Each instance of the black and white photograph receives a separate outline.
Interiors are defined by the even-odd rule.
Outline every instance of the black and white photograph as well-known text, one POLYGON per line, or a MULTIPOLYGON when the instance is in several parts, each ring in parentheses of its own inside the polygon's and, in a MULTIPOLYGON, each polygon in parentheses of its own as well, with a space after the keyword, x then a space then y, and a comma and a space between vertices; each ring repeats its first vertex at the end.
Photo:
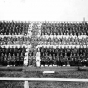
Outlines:
POLYGON ((88 88, 88 0, 0 0, 0 88, 88 88))

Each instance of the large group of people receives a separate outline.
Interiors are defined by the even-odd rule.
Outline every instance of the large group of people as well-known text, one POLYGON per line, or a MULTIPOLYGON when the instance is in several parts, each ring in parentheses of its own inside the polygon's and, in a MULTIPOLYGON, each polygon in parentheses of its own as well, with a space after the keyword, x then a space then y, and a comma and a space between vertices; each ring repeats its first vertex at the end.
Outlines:
POLYGON ((15 36, 13 37, 0 37, 0 45, 15 45, 13 44, 18 45, 16 44, 20 45, 25 44, 30 45, 31 41, 31 39, 32 38, 23 36, 19 37, 15 36))
POLYGON ((15 47, 9 48, 11 47, 6 48, 4 45, 4 47, 0 47, 0 65, 5 66, 20 66, 21 65, 22 66, 24 62, 24 60, 26 49, 25 47, 18 47, 20 48, 17 47, 13 48, 15 47))
POLYGON ((69 38, 64 37, 60 38, 49 38, 51 37, 47 38, 41 38, 43 37, 36 39, 38 40, 32 41, 33 40, 29 37, 22 36, 20 37, 14 36, 16 37, 0 37, 0 45, 15 45, 13 44, 18 45, 16 44, 20 45, 24 44, 29 45, 34 42, 40 45, 45 44, 46 45, 50 44, 48 45, 87 45, 88 43, 88 37, 84 38, 82 37, 81 39, 77 37, 73 38, 74 37, 67 37, 69 38))
POLYGON ((46 45, 50 44, 48 45, 87 45, 88 43, 88 37, 84 38, 80 38, 76 37, 75 38, 71 37, 65 38, 67 37, 57 38, 52 38, 48 37, 50 38, 40 38, 40 40, 39 44, 41 45, 45 44, 46 45))
POLYGON ((88 35, 88 23, 87 22, 83 22, 79 23, 81 22, 77 23, 78 22, 73 23, 69 22, 71 23, 66 22, 68 23, 65 22, 63 23, 42 23, 41 27, 41 31, 42 33, 40 34, 45 35, 45 34, 52 35, 50 34, 55 35, 53 34, 58 35, 63 35, 67 34, 65 35, 69 34, 68 35, 72 34, 73 35, 77 35, 77 36, 82 34, 87 35, 88 35))
POLYGON ((6 21, 0 21, 0 35, 16 35, 27 34, 28 32, 29 23, 24 22, 20 22, 16 21, 17 22, 13 21, 12 22, 6 21))
POLYGON ((53 47, 47 48, 41 47, 40 50, 41 55, 40 53, 41 57, 40 55, 41 59, 41 65, 55 65, 60 66, 64 65, 77 66, 79 65, 84 66, 88 66, 88 48, 75 48, 77 47, 73 48, 55 48, 57 49, 51 48, 53 47))
MULTIPOLYGON (((32 49, 34 46, 41 45, 76 45, 82 46, 85 45, 85 46, 88 45, 88 23, 86 22, 79 22, 81 23, 76 22, 70 23, 72 22, 57 23, 53 23, 51 22, 47 23, 42 23, 42 24, 39 30, 41 29, 41 33, 40 31, 41 36, 39 37, 36 35, 38 31, 36 25, 33 24, 31 28, 32 28, 31 32, 28 31, 31 23, 23 22, 19 22, 11 21, 13 22, 4 21, 0 21, 0 65, 6 66, 8 65, 12 65, 16 66, 19 65, 23 65, 26 49, 25 47, 12 47, 14 45, 32 45, 32 49), (11 45, 11 47, 4 47, 8 45, 11 45), (29 35, 32 35, 30 38, 29 35), (3 45, 5 46, 3 47, 2 47, 3 45)), ((59 66, 66 65, 76 66, 79 64, 84 66, 84 65, 88 66, 88 48, 82 47, 76 48, 78 47, 72 48, 55 48, 55 49, 50 47, 48 48, 41 47, 40 50, 41 65, 61 65, 59 66)), ((29 51, 28 57, 29 55, 29 64, 33 64, 34 56, 34 51, 30 52, 29 51)))

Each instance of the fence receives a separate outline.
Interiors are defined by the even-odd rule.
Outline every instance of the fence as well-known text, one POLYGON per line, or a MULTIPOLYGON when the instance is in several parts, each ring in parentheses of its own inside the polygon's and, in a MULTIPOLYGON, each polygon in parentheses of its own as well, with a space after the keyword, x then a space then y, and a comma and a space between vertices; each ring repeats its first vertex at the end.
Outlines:
POLYGON ((84 79, 72 78, 18 78, 4 77, 0 77, 0 81, 3 81, 1 80, 6 81, 24 81, 24 88, 29 88, 29 85, 28 81, 57 81, 57 82, 61 81, 65 82, 63 81, 76 82, 88 82, 88 79, 84 79))

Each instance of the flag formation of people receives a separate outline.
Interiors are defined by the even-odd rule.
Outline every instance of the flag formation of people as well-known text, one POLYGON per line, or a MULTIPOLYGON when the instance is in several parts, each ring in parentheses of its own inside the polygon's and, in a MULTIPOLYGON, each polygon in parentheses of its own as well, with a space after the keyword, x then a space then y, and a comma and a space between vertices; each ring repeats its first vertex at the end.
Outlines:
POLYGON ((79 65, 84 66, 88 66, 88 22, 84 21, 86 22, 40 22, 14 21, 0 21, 0 65, 3 66, 22 66, 26 64, 26 65, 39 66, 55 66, 53 65, 60 66, 77 66, 79 65))

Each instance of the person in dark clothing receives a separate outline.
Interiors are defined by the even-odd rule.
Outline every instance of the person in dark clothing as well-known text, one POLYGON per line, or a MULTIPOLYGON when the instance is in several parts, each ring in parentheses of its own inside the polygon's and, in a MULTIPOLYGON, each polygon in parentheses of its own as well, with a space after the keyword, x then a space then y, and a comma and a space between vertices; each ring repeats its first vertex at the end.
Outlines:
POLYGON ((14 67, 15 65, 15 60, 16 58, 14 53, 12 56, 11 63, 14 67))
POLYGON ((12 65, 11 64, 11 54, 9 53, 7 58, 8 66, 12 65))
POLYGON ((4 55, 5 54, 1 53, 0 61, 0 65, 4 65, 4 55))
POLYGON ((19 66, 20 62, 19 64, 19 60, 20 58, 19 53, 17 53, 15 64, 17 66, 19 66))
POLYGON ((5 54, 4 57, 4 62, 3 60, 4 66, 7 66, 7 54, 5 54))
POLYGON ((53 61, 51 53, 49 56, 49 65, 53 65, 53 61))
POLYGON ((24 57, 22 52, 20 56, 20 65, 23 66, 24 61, 24 57))

